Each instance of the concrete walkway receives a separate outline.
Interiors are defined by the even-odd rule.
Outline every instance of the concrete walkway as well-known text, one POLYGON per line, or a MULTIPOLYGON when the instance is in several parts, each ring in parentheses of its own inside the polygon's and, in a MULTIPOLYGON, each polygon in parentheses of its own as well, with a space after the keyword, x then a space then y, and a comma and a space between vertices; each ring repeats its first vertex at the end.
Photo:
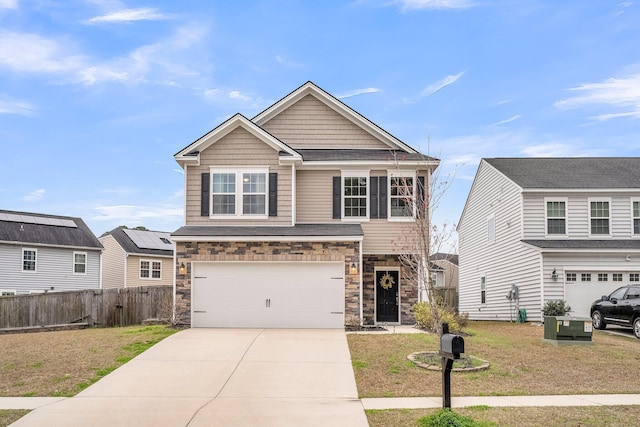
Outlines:
MULTIPOLYGON (((255 425, 308 427, 334 425, 364 427, 368 425, 357 391, 345 333, 341 330, 187 329, 167 338, 72 398, 48 401, 33 397, 36 409, 17 421, 12 426, 120 426, 238 426, 255 425)), ((12 406, 25 401, 6 398, 12 406)))

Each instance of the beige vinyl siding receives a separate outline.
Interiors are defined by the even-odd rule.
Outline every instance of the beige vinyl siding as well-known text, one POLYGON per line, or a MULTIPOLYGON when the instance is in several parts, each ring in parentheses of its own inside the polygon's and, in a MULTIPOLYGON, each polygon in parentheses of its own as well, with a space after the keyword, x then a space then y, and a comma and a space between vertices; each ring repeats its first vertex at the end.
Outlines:
POLYGON ((402 236, 410 235, 415 223, 405 222, 391 222, 384 219, 375 219, 368 222, 361 223, 364 234, 363 247, 363 254, 399 254, 405 252, 406 244, 406 239, 402 236))
POLYGON ((279 165, 279 156, 278 152, 242 128, 237 128, 203 151, 200 155, 200 166, 187 166, 185 173, 186 177, 186 225, 291 225, 292 186, 291 177, 291 167, 287 165, 283 166, 279 165), (215 220, 200 215, 201 185, 201 173, 210 173, 210 166, 221 167, 268 167, 269 171, 278 173, 278 216, 261 219, 215 220))
POLYGON ((520 189, 513 183, 485 162, 482 162, 473 185, 458 229, 459 241, 459 311, 469 313, 470 319, 483 320, 510 320, 512 315, 506 296, 512 284, 518 285, 520 293, 520 307, 526 309, 529 317, 538 318, 541 306, 541 285, 540 276, 541 254, 521 244, 522 211, 520 189), (495 242, 487 242, 487 218, 491 215, 495 215, 495 242), (486 304, 481 304, 480 280, 483 275, 486 279, 486 304))
POLYGON ((296 223, 323 223, 341 220, 333 220, 333 176, 340 176, 340 170, 329 171, 307 170, 299 170, 296 174, 297 193, 296 196, 296 223))
POLYGON ((364 130, 311 95, 308 95, 267 122, 262 127, 277 138, 294 148, 321 149, 337 148, 342 149, 352 148, 371 149, 389 149, 389 146, 383 143, 364 130))
MULTIPOLYGON (((615 195, 598 193, 556 193, 548 194, 546 198, 565 198, 567 202, 567 236, 545 236, 549 238, 559 238, 582 239, 595 238, 590 235, 590 199, 610 199, 610 224, 611 238, 629 238, 633 232, 633 221, 631 207, 631 200, 634 195, 633 193, 624 193, 615 195)), ((525 222, 524 239, 544 239, 546 230, 545 209, 545 194, 525 192, 523 205, 525 222)), ((605 239, 609 236, 600 236, 605 239)))
POLYGON ((126 280, 126 287, 148 286, 171 285, 173 284, 174 269, 173 266, 173 258, 161 258, 152 256, 136 255, 130 255, 127 257, 126 280), (140 260, 159 261, 162 263, 161 270, 161 279, 140 279, 140 260))
POLYGON ((124 282, 125 276, 124 272, 125 268, 125 252, 111 235, 98 238, 104 247, 104 250, 102 256, 103 265, 102 274, 102 284, 103 288, 120 288, 124 287, 124 282))

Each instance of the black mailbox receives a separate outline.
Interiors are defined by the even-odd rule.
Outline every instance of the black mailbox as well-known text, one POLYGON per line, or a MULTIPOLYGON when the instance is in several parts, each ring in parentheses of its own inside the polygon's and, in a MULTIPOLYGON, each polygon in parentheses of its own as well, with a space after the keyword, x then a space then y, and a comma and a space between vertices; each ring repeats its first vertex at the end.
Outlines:
POLYGON ((441 336, 441 344, 440 348, 443 356, 455 359, 460 359, 460 354, 464 352, 464 340, 461 336, 446 333, 441 336))

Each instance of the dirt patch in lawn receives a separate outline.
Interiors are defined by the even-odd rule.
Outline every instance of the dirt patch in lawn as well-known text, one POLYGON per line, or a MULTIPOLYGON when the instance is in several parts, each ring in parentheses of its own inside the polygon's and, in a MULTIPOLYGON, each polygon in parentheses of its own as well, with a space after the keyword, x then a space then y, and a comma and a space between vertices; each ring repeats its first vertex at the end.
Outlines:
MULTIPOLYGON (((618 393, 640 393, 640 381, 630 381, 640 370, 640 340, 609 335, 595 330, 593 338, 595 345, 587 347, 578 346, 556 347, 542 341, 543 327, 530 324, 519 324, 503 322, 470 322, 466 330, 469 334, 465 338, 465 352, 490 362, 490 369, 480 372, 452 372, 452 396, 583 394, 618 393)), ((348 339, 356 380, 360 397, 440 396, 442 390, 441 372, 422 369, 406 359, 408 354, 421 351, 437 351, 439 346, 437 336, 430 334, 405 334, 367 335, 349 334, 348 339)))
POLYGON ((163 326, 135 326, 119 328, 96 328, 80 330, 0 335, 0 396, 72 396, 157 342, 177 331, 163 326))

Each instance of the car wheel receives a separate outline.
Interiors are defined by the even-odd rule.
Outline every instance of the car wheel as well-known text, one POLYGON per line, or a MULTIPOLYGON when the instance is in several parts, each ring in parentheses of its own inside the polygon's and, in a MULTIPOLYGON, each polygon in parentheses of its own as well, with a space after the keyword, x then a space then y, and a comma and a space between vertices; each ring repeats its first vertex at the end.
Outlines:
POLYGON ((600 312, 596 310, 592 314, 592 319, 593 327, 596 329, 603 329, 607 326, 606 325, 604 321, 600 312))
POLYGON ((636 338, 640 339, 640 317, 638 317, 634 320, 633 325, 633 331, 636 338))

